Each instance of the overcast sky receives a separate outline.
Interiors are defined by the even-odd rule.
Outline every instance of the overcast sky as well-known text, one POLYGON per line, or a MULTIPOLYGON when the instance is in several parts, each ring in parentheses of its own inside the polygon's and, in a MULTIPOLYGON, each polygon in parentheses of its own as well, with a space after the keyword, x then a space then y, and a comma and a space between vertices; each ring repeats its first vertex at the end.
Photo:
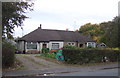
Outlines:
POLYGON ((114 17, 118 15, 118 4, 119 0, 34 0, 35 4, 34 5, 34 11, 30 12, 26 14, 29 18, 24 21, 23 29, 23 33, 22 30, 21 31, 20 27, 16 28, 15 29, 14 37, 22 37, 20 36, 25 35, 36 29, 42 24, 42 29, 51 29, 64 30, 68 29, 72 31, 73 31, 80 28, 80 26, 90 22, 90 23, 94 24, 95 23, 100 24, 98 23, 104 22, 111 21, 114 17))

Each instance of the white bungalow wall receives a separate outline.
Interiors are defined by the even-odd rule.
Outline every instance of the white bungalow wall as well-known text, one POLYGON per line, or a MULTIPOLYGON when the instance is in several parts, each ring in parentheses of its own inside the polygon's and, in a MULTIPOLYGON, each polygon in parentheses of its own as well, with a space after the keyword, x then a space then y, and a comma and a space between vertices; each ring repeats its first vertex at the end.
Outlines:
POLYGON ((41 53, 42 47, 42 43, 39 43, 39 50, 41 53))
MULTIPOLYGON (((64 45, 70 42, 63 43, 65 42, 56 41, 52 41, 48 43, 47 42, 44 44, 47 44, 47 49, 48 47, 51 51, 52 45, 52 43, 59 43, 59 48, 63 48, 64 45)), ((24 41, 22 41, 18 43, 18 50, 23 51, 24 49, 24 41)), ((35 50, 40 51, 41 51, 43 47, 44 42, 38 43, 37 41, 37 49, 35 50)), ((96 47, 96 43, 94 42, 87 42, 87 45, 84 44, 84 48, 86 45, 88 47, 90 43, 92 47, 96 47)), ((27 51, 31 49, 27 49, 27 42, 25 42, 25 50, 27 51)), ((80 44, 79 42, 78 45, 80 44)), ((76 46, 76 43, 75 44, 76 46)))
POLYGON ((24 41, 20 41, 19 43, 18 41, 17 47, 18 45, 18 50, 21 51, 25 50, 24 49, 24 41))
POLYGON ((37 51, 40 51, 40 45, 37 41, 37 51))
POLYGON ((48 48, 51 50, 52 46, 52 43, 59 43, 59 48, 63 48, 63 42, 58 42, 52 41, 48 43, 46 42, 37 43, 37 50, 40 51, 41 51, 43 47, 43 43, 44 44, 48 45, 45 47, 48 48))
MULTIPOLYGON (((43 44, 46 44, 47 45, 47 49, 48 47, 51 51, 52 45, 52 43, 59 43, 59 48, 63 48, 63 43, 65 42, 60 42, 52 41, 48 43, 47 42, 43 42, 39 43, 37 41, 37 49, 35 50, 40 51, 41 51, 43 47, 43 44)), ((18 48, 21 52, 22 51, 24 50, 24 41, 22 41, 18 43, 18 48)), ((25 42, 25 49, 27 51, 32 50, 34 49, 27 49, 27 42, 25 42)))

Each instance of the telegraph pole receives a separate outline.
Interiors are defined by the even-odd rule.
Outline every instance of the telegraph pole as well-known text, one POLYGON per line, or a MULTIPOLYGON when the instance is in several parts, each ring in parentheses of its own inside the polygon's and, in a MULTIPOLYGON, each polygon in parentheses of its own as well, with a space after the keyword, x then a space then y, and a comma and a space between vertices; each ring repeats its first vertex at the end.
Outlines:
POLYGON ((120 17, 120 0, 118 3, 118 17, 120 17))
POLYGON ((22 31, 22 38, 24 34, 24 32, 23 27, 22 29, 21 27, 22 31))

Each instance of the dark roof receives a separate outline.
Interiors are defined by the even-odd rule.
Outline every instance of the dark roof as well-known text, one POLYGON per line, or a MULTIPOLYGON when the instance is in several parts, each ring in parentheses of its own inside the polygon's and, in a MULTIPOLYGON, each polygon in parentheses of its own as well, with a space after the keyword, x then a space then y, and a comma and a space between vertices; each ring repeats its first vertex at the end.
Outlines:
POLYGON ((75 41, 81 42, 94 41, 93 39, 92 41, 92 39, 82 35, 83 34, 81 34, 77 32, 70 31, 58 30, 43 29, 37 28, 39 29, 37 29, 32 32, 31 32, 28 34, 24 36, 20 39, 19 40, 31 41, 36 42, 40 42, 44 41, 42 42, 47 41, 58 41, 73 42, 77 42, 75 41))

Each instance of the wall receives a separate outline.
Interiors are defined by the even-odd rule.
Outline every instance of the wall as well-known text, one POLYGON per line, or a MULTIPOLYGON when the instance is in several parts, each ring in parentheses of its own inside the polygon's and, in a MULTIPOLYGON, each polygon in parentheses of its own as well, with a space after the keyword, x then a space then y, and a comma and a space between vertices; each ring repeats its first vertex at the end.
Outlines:
POLYGON ((78 42, 64 42, 64 46, 70 45, 67 43, 73 43, 75 44, 71 46, 78 46, 77 43, 78 42))
MULTIPOLYGON (((44 43, 47 44, 47 49, 48 47, 51 51, 52 45, 52 43, 59 43, 59 48, 64 48, 62 47, 68 45, 68 43, 74 43, 76 45, 74 46, 79 46, 79 44, 83 44, 83 48, 87 46, 88 46, 89 43, 94 47, 96 47, 96 43, 95 42, 87 42, 86 46, 85 43, 80 43, 79 41, 78 45, 76 42, 68 42, 54 41, 50 41, 49 43, 47 42, 42 42, 38 43, 37 41, 37 49, 35 50, 40 51, 41 51, 43 47, 42 47, 44 43)), ((25 50, 24 49, 24 41, 22 41, 18 42, 18 43, 17 47, 18 45, 18 50, 21 51, 25 50)), ((30 50, 33 50, 31 49, 27 49, 27 42, 25 42, 25 46, 26 52, 30 50)))
MULTIPOLYGON (((42 42, 38 43, 37 41, 37 49, 27 49, 27 42, 25 42, 25 48, 26 52, 36 51, 40 51, 40 53, 43 47, 43 45, 44 43, 48 45, 47 46, 46 48, 49 48, 51 51, 52 45, 52 43, 59 43, 59 48, 63 48, 63 46, 64 42, 56 41, 52 41, 48 43, 48 42, 42 42)), ((21 42, 18 42, 17 46, 18 44, 18 50, 23 51, 24 49, 24 41, 19 41, 21 42)))
POLYGON ((75 42, 64 42, 64 46, 68 45, 68 43, 74 43, 76 45, 73 45, 79 47, 80 44, 83 44, 83 47, 81 48, 85 48, 86 46, 84 42, 77 42, 79 43, 75 42))
POLYGON ((20 41, 18 42, 17 43, 17 48, 19 51, 23 51, 24 49, 24 41, 20 41))

